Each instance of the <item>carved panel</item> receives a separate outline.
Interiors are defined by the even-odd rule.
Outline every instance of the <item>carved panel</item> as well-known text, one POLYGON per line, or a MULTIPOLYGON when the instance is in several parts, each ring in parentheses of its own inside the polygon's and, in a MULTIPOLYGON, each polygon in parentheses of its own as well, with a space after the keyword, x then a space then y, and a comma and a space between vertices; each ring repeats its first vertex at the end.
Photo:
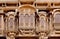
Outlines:
POLYGON ((7 29, 9 31, 14 31, 15 29, 15 16, 14 12, 8 12, 7 15, 8 16, 7 20, 8 18, 7 23, 8 21, 7 26, 8 24, 7 29))
POLYGON ((54 27, 58 32, 60 29, 60 12, 55 12, 54 17, 54 27))
POLYGON ((10 30, 14 30, 14 22, 13 18, 10 18, 8 22, 9 23, 8 26, 9 24, 8 29, 10 30))
POLYGON ((29 15, 27 14, 25 14, 25 22, 24 20, 25 24, 25 27, 28 27, 29 25, 29 15))
POLYGON ((44 32, 48 31, 48 25, 47 21, 46 12, 43 11, 38 14, 39 16, 39 32, 44 32))
POLYGON ((3 36, 4 31, 3 33, 4 29, 4 22, 3 15, 0 15, 0 36, 3 36))
POLYGON ((25 6, 20 7, 19 13, 20 11, 19 16, 19 27, 20 31, 24 34, 29 34, 33 33, 35 26, 35 14, 34 9, 30 8, 33 6, 29 6, 27 5, 28 8, 24 7, 25 6))
POLYGON ((24 15, 22 14, 20 14, 19 19, 19 28, 24 25, 24 15))
POLYGON ((35 25, 34 23, 35 23, 34 15, 32 14, 33 15, 25 14, 20 14, 19 19, 19 28, 24 30, 21 31, 25 32, 26 30, 26 33, 30 33, 31 31, 31 29, 33 29, 35 25))

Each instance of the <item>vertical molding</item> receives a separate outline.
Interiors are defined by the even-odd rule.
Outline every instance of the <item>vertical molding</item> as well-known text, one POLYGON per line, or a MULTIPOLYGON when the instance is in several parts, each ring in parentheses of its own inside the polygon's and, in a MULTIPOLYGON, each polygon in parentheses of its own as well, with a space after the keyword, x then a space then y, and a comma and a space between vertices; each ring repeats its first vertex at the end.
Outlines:
POLYGON ((48 39, 48 35, 46 34, 49 32, 48 25, 47 16, 46 12, 42 11, 38 13, 39 17, 39 24, 40 22, 39 27, 39 33, 40 31, 39 35, 39 39, 44 39, 48 39), (43 21, 44 25, 43 24, 41 25, 42 22, 40 21, 43 21), (47 37, 47 38, 46 38, 46 37, 47 37))

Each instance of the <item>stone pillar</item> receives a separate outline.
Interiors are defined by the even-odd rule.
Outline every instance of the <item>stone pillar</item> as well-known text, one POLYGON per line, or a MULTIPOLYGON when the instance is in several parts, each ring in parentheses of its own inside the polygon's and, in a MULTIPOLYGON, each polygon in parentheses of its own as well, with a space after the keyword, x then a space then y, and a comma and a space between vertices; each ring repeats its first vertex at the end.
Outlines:
POLYGON ((5 13, 0 13, 0 36, 3 36, 4 34, 4 23, 3 14, 5 13))
POLYGON ((13 37, 9 37, 9 39, 15 39, 14 35, 13 37))
POLYGON ((6 35, 7 39, 15 39, 16 32, 15 23, 15 14, 16 16, 15 12, 8 12, 7 15, 8 18, 6 19, 8 19, 7 24, 8 25, 7 28, 7 33, 6 31, 7 34, 6 35))
POLYGON ((17 34, 13 33, 10 32, 9 34, 8 32, 6 38, 9 39, 15 39, 15 35, 17 34))
POLYGON ((15 39, 15 37, 8 37, 8 36, 5 38, 10 39, 15 39))
POLYGON ((6 39, 10 39, 7 35, 6 38, 6 39))
POLYGON ((47 36, 45 37, 44 38, 44 39, 48 39, 48 36, 47 36))
POLYGON ((46 16, 48 15, 46 13, 48 12, 42 11, 38 13, 39 17, 39 26, 38 24, 39 28, 38 28, 40 33, 39 34, 39 39, 48 39, 46 38, 48 31, 49 33, 48 25, 48 21, 46 16))
POLYGON ((56 34, 55 33, 55 32, 53 24, 53 17, 54 16, 50 15, 50 35, 56 34))
POLYGON ((39 35, 39 39, 48 39, 48 36, 46 36, 46 33, 40 33, 39 35))

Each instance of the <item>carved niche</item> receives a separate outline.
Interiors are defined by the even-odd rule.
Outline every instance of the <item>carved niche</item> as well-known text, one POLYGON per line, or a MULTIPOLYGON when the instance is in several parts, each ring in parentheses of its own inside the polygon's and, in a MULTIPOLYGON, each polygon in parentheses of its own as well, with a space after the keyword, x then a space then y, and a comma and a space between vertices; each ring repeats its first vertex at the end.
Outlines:
POLYGON ((21 5, 23 6, 19 7, 18 11, 19 9, 19 29, 23 35, 27 35, 28 34, 32 35, 34 33, 35 25, 35 8, 33 6, 29 5, 21 5))
POLYGON ((38 29, 38 32, 47 32, 48 30, 48 23, 47 19, 46 15, 47 17, 46 12, 42 11, 38 13, 39 17, 38 29))
POLYGON ((15 14, 14 13, 16 12, 9 12, 5 15, 7 15, 7 23, 8 27, 7 25, 7 31, 11 32, 9 31, 15 31, 15 14))

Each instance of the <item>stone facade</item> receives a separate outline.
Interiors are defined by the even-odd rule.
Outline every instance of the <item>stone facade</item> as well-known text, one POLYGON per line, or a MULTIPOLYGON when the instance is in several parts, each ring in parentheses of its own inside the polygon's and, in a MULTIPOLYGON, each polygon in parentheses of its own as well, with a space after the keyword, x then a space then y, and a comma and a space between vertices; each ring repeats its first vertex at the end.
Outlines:
POLYGON ((60 14, 60 0, 56 0, 58 1, 54 0, 53 1, 51 0, 42 0, 44 1, 40 0, 0 0, 0 39, 2 38, 11 39, 57 39, 58 38, 59 39, 60 37, 60 16, 59 18, 60 14))

